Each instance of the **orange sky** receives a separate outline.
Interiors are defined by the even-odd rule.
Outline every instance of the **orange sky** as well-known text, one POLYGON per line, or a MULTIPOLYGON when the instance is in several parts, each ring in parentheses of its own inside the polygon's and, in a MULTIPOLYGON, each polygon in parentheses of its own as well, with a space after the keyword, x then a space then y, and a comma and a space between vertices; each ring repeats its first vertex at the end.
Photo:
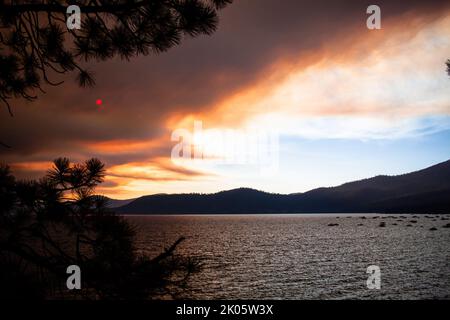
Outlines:
MULTIPOLYGON (((194 121, 201 120, 205 129, 264 130, 274 128, 280 135, 304 139, 354 139, 359 140, 402 139, 421 129, 417 119, 432 116, 446 117, 450 111, 450 97, 443 65, 450 51, 450 7, 437 1, 427 7, 387 7, 382 13, 382 30, 368 30, 365 26, 366 15, 361 6, 349 6, 335 27, 313 4, 310 14, 324 20, 323 25, 305 16, 304 21, 291 17, 299 25, 281 26, 278 36, 273 30, 251 30, 251 21, 266 18, 264 11, 249 12, 249 21, 242 21, 242 10, 249 9, 250 4, 236 4, 226 9, 217 34, 209 38, 190 40, 164 57, 146 60, 142 58, 127 63, 116 61, 98 66, 100 77, 97 88, 85 91, 69 85, 34 104, 26 104, 17 110, 15 123, 2 120, 3 135, 15 141, 16 149, 1 156, 22 176, 39 176, 48 166, 50 160, 59 156, 68 156, 77 162, 95 155, 107 163, 107 181, 98 191, 108 196, 121 199, 162 192, 209 192, 239 186, 248 186, 271 191, 304 190, 316 184, 296 184, 288 188, 280 182, 270 184, 271 179, 255 174, 247 177, 244 168, 231 171, 205 161, 189 161, 180 166, 171 161, 171 151, 175 144, 171 139, 172 131, 179 129, 192 130, 194 121), (252 42, 264 41, 266 37, 275 44, 265 51, 252 42), (100 110, 87 101, 103 98, 104 107, 100 110), (242 39, 233 39, 241 37, 236 26, 246 26, 242 39), (204 56, 204 60, 193 58, 196 52, 204 56), (211 44, 211 60, 208 55, 208 40, 211 44), (234 46, 223 46, 234 41, 238 44, 234 46), (245 34, 252 34, 252 39, 245 39, 245 34), (60 135, 67 138, 56 139, 60 135)), ((433 123, 433 130, 447 130, 448 120, 433 123)), ((349 175, 330 180, 330 184, 342 182, 356 177, 349 175)), ((271 27, 278 27, 274 20, 271 27)))

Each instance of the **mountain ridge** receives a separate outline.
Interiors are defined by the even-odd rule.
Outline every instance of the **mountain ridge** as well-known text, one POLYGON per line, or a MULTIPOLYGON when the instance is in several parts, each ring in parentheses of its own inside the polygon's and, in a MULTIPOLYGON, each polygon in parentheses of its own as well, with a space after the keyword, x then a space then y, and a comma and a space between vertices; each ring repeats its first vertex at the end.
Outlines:
POLYGON ((139 197, 128 203, 115 209, 118 213, 127 214, 213 214, 290 213, 359 212, 363 213, 378 212, 407 212, 418 213, 433 212, 437 213, 450 212, 450 160, 414 172, 391 176, 387 175, 378 175, 373 177, 345 183, 338 186, 317 188, 306 192, 285 194, 265 192, 249 188, 239 188, 206 194, 198 193, 166 194, 158 194, 139 197))

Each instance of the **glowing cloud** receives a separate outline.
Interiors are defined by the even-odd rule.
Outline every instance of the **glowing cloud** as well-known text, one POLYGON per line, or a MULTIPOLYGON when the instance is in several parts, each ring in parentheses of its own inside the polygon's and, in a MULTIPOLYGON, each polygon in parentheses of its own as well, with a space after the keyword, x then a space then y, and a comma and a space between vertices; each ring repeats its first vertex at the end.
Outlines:
POLYGON ((415 28, 406 30, 393 26, 390 33, 384 33, 384 37, 361 38, 350 47, 340 52, 325 53, 319 61, 307 66, 285 68, 284 79, 266 79, 222 102, 208 118, 216 125, 239 124, 244 127, 263 128, 276 128, 282 134, 297 135, 308 138, 353 138, 358 139, 401 138, 423 134, 427 134, 450 128, 450 99, 449 80, 444 71, 444 63, 450 51, 450 39, 445 31, 450 29, 450 15, 421 28, 421 23, 415 28))

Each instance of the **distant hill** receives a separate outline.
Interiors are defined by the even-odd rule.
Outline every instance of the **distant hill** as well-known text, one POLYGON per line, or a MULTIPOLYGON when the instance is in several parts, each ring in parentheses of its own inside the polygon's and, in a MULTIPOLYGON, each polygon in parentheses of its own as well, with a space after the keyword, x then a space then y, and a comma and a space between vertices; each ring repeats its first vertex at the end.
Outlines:
POLYGON ((129 199, 121 200, 113 199, 106 197, 107 201, 107 207, 110 208, 115 208, 123 206, 130 203, 134 201, 136 199, 129 199))
POLYGON ((285 213, 321 213, 356 212, 367 213, 371 212, 402 213, 406 212, 417 213, 450 213, 450 160, 419 171, 397 176, 380 176, 348 183, 336 187, 315 189, 304 193, 286 194, 273 194, 246 188, 242 188, 210 194, 160 194, 140 197, 123 206, 116 208, 117 212, 127 214, 192 214, 285 213))

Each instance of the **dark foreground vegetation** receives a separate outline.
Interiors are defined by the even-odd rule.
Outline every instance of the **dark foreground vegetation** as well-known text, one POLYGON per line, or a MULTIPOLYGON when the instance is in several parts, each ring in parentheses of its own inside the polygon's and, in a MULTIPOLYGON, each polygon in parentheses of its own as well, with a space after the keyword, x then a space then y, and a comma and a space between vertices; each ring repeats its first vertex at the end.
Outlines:
POLYGON ((135 229, 123 218, 113 213, 106 205, 106 198, 94 195, 94 188, 104 180, 104 166, 98 159, 91 159, 82 164, 71 164, 67 158, 56 159, 53 167, 40 181, 16 181, 8 166, 0 166, 0 298, 13 298, 43 299, 53 298, 100 299, 143 299, 176 296, 185 288, 189 276, 200 268, 198 261, 175 254, 175 248, 185 239, 181 238, 157 257, 149 257, 139 253, 135 245, 135 229), (69 276, 66 272, 69 265, 76 265, 81 268, 81 290, 67 290, 66 281, 69 276))

